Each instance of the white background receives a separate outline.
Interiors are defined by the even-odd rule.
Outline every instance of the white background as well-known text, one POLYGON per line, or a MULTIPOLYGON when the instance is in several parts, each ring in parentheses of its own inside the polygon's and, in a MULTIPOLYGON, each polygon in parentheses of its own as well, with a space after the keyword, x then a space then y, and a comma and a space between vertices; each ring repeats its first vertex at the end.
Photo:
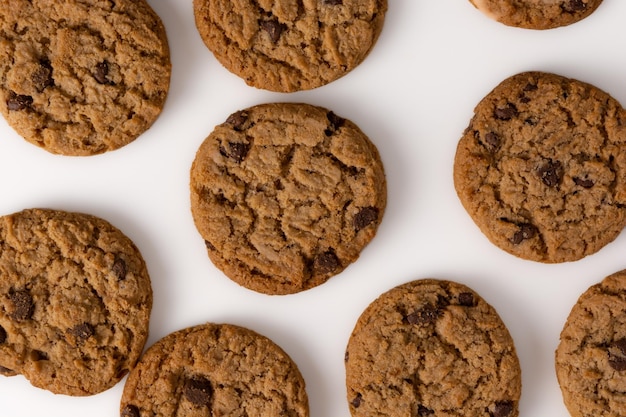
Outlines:
MULTIPOLYGON (((254 89, 224 69, 204 46, 194 26, 191 0, 150 0, 150 4, 163 19, 169 37, 173 67, 170 92, 163 113, 151 129, 130 145, 100 156, 76 158, 52 155, 26 142, 0 118, 0 215, 32 207, 45 207, 90 213, 107 219, 135 241, 144 256, 153 282, 154 301, 148 346, 172 331, 209 321, 236 323, 268 336, 287 351, 299 367, 307 383, 311 417, 349 417, 345 394, 344 350, 352 328, 363 309, 382 292, 410 280, 431 277, 458 281, 472 287, 497 309, 514 338, 521 363, 523 380, 520 416, 568 417, 554 373, 553 359, 561 328, 572 306, 582 291, 611 273, 626 268, 626 234, 594 255, 573 263, 546 265, 518 259, 493 246, 480 232, 459 203, 453 187, 452 170, 456 144, 471 117, 476 103, 504 78, 525 70, 547 70, 595 84, 626 104, 626 0, 606 0, 589 18, 568 27, 544 31, 510 28, 486 18, 466 0, 390 0, 382 36, 365 62, 340 80, 311 91, 283 94, 254 89), (261 295, 237 286, 211 264, 192 222, 189 199, 189 169, 198 147, 211 130, 238 109, 271 101, 297 101, 323 106, 356 123, 378 147, 385 165, 388 184, 388 206, 377 235, 355 263, 323 285, 300 294, 284 296, 261 295)), ((0 414, 8 417, 117 416, 124 381, 102 394, 80 399, 57 395, 33 387, 22 377, 0 378, 0 414)))

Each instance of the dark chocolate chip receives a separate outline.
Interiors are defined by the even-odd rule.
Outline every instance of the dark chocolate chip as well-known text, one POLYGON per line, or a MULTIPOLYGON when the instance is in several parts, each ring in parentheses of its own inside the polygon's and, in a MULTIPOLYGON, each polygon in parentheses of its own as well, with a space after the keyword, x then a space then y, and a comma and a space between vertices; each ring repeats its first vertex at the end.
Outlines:
POLYGON ((130 404, 124 407, 120 413, 120 417, 140 417, 140 415, 138 407, 134 405, 130 404))
POLYGON ((338 116, 334 113, 334 112, 330 111, 327 114, 327 118, 329 122, 329 126, 325 131, 326 136, 330 136, 333 134, 344 125, 346 120, 345 119, 338 116))
POLYGON ((16 291, 9 294, 8 297, 12 307, 9 313, 10 317, 16 320, 26 320, 31 318, 33 313, 34 307, 33 300, 30 294, 27 290, 19 290, 21 291, 16 291))
POLYGON ((523 91, 527 92, 532 91, 534 91, 538 89, 538 87, 537 85, 532 83, 528 83, 523 89, 523 91))
POLYGON ((7 376, 11 376, 15 374, 16 373, 12 370, 8 368, 1 366, 0 367, 0 374, 7 376))
POLYGON ((610 344, 608 348, 609 362, 610 366, 617 371, 622 371, 626 370, 626 338, 622 338, 610 344))
POLYGON ((581 178, 574 177, 573 180, 575 184, 584 188, 591 188, 595 185, 594 181, 586 178, 585 179, 581 178))
POLYGON ((537 169, 537 173, 541 179, 544 184, 549 187, 556 187, 561 182, 562 174, 562 166, 560 162, 556 161, 548 160, 541 166, 537 169))
POLYGON ((19 95, 11 92, 8 99, 6 103, 9 111, 16 111, 23 110, 28 108, 32 105, 33 101, 33 97, 26 95, 19 95))
POLYGON ((198 406, 210 406, 213 391, 210 381, 204 377, 200 376, 197 376, 186 380, 183 389, 184 396, 192 403, 198 406))
POLYGON ((355 408, 361 407, 360 406, 362 402, 362 396, 359 392, 351 402, 351 405, 355 408))
POLYGON ((46 60, 40 61, 39 67, 35 70, 31 76, 31 79, 36 89, 41 92, 46 88, 55 84, 52 77, 52 68, 50 62, 46 60))
POLYGON ((485 135, 485 139, 484 144, 488 151, 493 152, 495 152, 499 147, 501 142, 501 138, 496 133, 490 132, 485 135))
POLYGON ((117 256, 116 256, 112 266, 112 271, 118 279, 118 281, 121 281, 126 279, 127 271, 127 267, 125 261, 121 258, 117 256))
POLYGON ((435 414, 434 411, 422 405, 418 405, 417 415, 418 417, 422 417, 429 416, 435 414))
POLYGON ((433 323, 440 317, 441 313, 440 309, 430 304, 426 304, 423 308, 412 313, 407 315, 405 318, 408 323, 414 325, 427 325, 433 323))
POLYGON ((272 42, 275 43, 278 41, 283 31, 284 31, 288 28, 285 25, 280 23, 276 18, 271 18, 273 19, 259 21, 259 24, 262 29, 268 33, 272 42))
POLYGON ((82 343, 92 336, 94 335, 95 331, 94 327, 90 324, 86 322, 73 326, 69 331, 76 339, 77 343, 82 343))
POLYGON ((505 121, 509 120, 515 117, 519 114, 517 109, 515 105, 511 103, 507 103, 505 107, 499 107, 494 110, 494 114, 497 119, 505 121))
POLYGON ((30 354, 31 359, 35 361, 42 361, 47 360, 49 359, 48 354, 42 351, 38 350, 33 350, 30 354))
POLYGON ((7 338, 7 334, 5 329, 1 326, 0 327, 0 344, 4 343, 5 342, 7 338))
POLYGON ((521 243, 522 241, 533 238, 537 233, 537 228, 531 224, 521 224, 518 231, 516 232, 511 240, 512 243, 516 245, 521 243))
POLYGON ((514 406, 512 401, 497 401, 495 404, 491 413, 491 417, 506 417, 510 415, 513 411, 514 406))
POLYGON ((314 261, 314 271, 318 274, 325 274, 330 273, 334 271, 339 268, 340 264, 339 260, 333 251, 327 251, 318 255, 317 255, 314 261))
POLYGON ((248 153, 250 148, 250 144, 238 143, 232 143, 228 142, 228 149, 221 148, 220 151, 223 155, 231 159, 232 159, 238 163, 240 163, 244 160, 248 153))
POLYGON ((472 293, 469 292, 459 293, 458 298, 459 304, 462 306, 468 307, 472 307, 476 305, 476 302, 472 293))
POLYGON ((214 245, 210 242, 207 240, 204 241, 204 242, 207 249, 213 251, 217 250, 216 249, 214 245))
POLYGON ((578 12, 583 11, 587 8, 587 4, 582 0, 568 0, 562 5, 562 9, 566 12, 570 13, 574 13, 578 12))
POLYGON ((248 111, 242 110, 236 112, 232 114, 227 118, 226 123, 231 125, 235 131, 239 131, 243 130, 243 127, 248 119, 249 115, 248 111))
POLYGON ((95 69, 93 75, 97 82, 101 84, 113 84, 108 78, 109 70, 109 64, 106 60, 96 64, 95 69))
POLYGON ((370 224, 374 223, 378 218, 379 212, 378 208, 374 207, 364 207, 354 216, 353 223, 354 228, 357 232, 361 230, 370 224))
POLYGON ((325 5, 341 5, 343 4, 343 0, 324 0, 323 3, 325 5))
POLYGON ((344 355, 344 362, 348 362, 349 358, 349 353, 347 350, 344 355))

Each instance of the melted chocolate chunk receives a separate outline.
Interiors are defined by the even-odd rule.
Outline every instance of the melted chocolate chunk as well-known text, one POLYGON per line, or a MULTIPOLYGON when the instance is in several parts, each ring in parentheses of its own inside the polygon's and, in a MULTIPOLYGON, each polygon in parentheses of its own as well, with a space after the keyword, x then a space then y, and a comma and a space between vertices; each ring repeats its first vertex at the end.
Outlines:
POLYGON ((77 343, 82 343, 92 336, 94 335, 95 331, 94 327, 90 324, 86 322, 73 326, 69 331, 76 339, 77 343))
POLYGON ((46 60, 41 61, 39 67, 32 73, 31 78, 33 84, 38 91, 41 92, 46 88, 55 84, 52 77, 52 68, 50 62, 46 60))
POLYGON ((5 342, 7 338, 7 334, 5 329, 1 326, 0 327, 0 344, 4 343, 5 342))
POLYGON ((361 405, 362 401, 362 396, 359 392, 351 402, 351 404, 354 408, 358 408, 361 405))
POLYGON ((184 396, 192 403, 198 406, 210 406, 213 390, 209 380, 201 376, 197 376, 185 381, 183 392, 184 396))
POLYGON ((485 135, 484 142, 484 144, 488 151, 490 152, 494 152, 500 147, 501 139, 496 133, 490 132, 485 135))
POLYGON ((140 417, 139 410, 135 405, 130 404, 125 406, 122 410, 120 414, 120 417, 140 417))
POLYGON ((624 338, 616 341, 609 345, 608 349, 609 361, 608 361, 610 366, 617 371, 622 371, 626 370, 626 338, 624 338))
POLYGON ((476 305, 476 302, 473 294, 469 292, 459 293, 458 298, 459 304, 462 306, 468 307, 472 307, 476 305))
POLYGON ((250 144, 238 143, 232 143, 228 142, 228 149, 221 148, 220 151, 223 155, 229 158, 234 160, 235 162, 240 163, 244 160, 248 153, 250 148, 250 144))
POLYGON ((544 184, 549 187, 556 187, 561 182, 562 176, 562 166, 560 162, 556 161, 548 160, 541 166, 537 170, 537 174, 541 179, 544 184))
POLYGON ((364 207, 356 214, 353 220, 353 224, 355 231, 359 231, 374 222, 378 219, 379 212, 378 208, 374 207, 364 207))
POLYGON ((11 306, 9 313, 10 317, 16 320, 26 320, 31 318, 34 310, 34 306, 32 297, 27 290, 11 292, 8 296, 11 306))
POLYGON ((528 83, 523 89, 523 91, 527 92, 532 91, 534 91, 538 89, 538 86, 536 84, 528 83))
POLYGON ((586 178, 584 178, 586 179, 574 177, 573 180, 575 184, 584 188, 591 188, 595 185, 594 181, 586 178))
POLYGON ((327 251, 315 257, 313 268, 314 266, 314 271, 318 274, 325 274, 330 273, 334 271, 339 268, 340 264, 339 260, 333 251, 327 251))
POLYGON ((118 281, 121 281, 126 279, 127 271, 127 267, 125 261, 121 258, 116 256, 116 257, 112 266, 112 271, 114 274, 118 279, 118 281))
POLYGON ((533 238, 537 233, 537 228, 530 224, 521 224, 518 231, 516 232, 511 240, 512 243, 516 245, 521 243, 522 241, 533 238))
POLYGON ((499 107, 494 110, 494 116, 500 120, 507 121, 513 118, 518 116, 518 111, 515 105, 511 103, 507 103, 506 107, 499 107))
POLYGON ((97 82, 101 84, 113 84, 108 78, 109 70, 109 64, 106 60, 96 64, 95 69, 93 75, 97 82))
POLYGON ((341 5, 343 4, 343 0, 324 0, 323 3, 325 5, 341 5))
POLYGON ((259 26, 269 35, 272 42, 275 43, 279 40, 281 35, 287 28, 285 25, 280 23, 276 18, 273 18, 268 20, 263 20, 259 22, 259 26))
POLYGON ((328 127, 325 131, 326 136, 330 136, 333 134, 344 125, 346 120, 336 115, 334 112, 331 111, 327 113, 327 118, 329 122, 330 123, 328 127))
POLYGON ((429 416, 434 414, 434 411, 422 405, 418 405, 417 414, 418 417, 424 417, 429 416))
POLYGON ((561 6, 564 11, 570 13, 574 13, 578 12, 583 11, 587 8, 587 4, 582 0, 567 0, 569 1, 565 1, 563 5, 561 6))
POLYGON ((506 417, 510 415, 513 411, 513 402, 509 401, 497 401, 494 406, 492 412, 490 413, 492 417, 506 417))
POLYGON ((440 309, 430 304, 426 304, 423 308, 412 313, 407 315, 405 318, 408 323, 414 325, 427 325, 433 323, 440 317, 441 313, 440 309))
POLYGON ((227 118, 226 123, 231 125, 235 131, 242 131, 245 123, 247 122, 249 115, 247 111, 243 110, 232 114, 227 118))
POLYGON ((23 110, 29 108, 33 104, 33 99, 31 96, 23 95, 19 95, 11 92, 6 102, 8 110, 12 111, 16 111, 23 110))

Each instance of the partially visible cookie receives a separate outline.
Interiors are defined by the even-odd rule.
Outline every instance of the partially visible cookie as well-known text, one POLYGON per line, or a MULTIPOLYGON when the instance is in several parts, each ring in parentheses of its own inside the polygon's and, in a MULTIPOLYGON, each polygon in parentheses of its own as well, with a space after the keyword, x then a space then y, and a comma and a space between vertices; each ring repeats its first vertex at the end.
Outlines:
POLYGON ((119 148, 131 142, 151 126, 161 112, 168 92, 171 68, 169 50, 164 27, 160 19, 145 0, 86 1, 70 0, 60 2, 55 0, 0 0, 0 111, 12 127, 28 141, 52 153, 77 156, 94 155, 119 148))
POLYGON ((279 416, 308 417, 309 411, 305 383, 296 365, 282 349, 268 338, 248 329, 234 325, 208 323, 174 332, 160 340, 148 349, 135 369, 131 372, 125 385, 120 407, 120 417, 148 417, 235 416, 279 416))
POLYGON ((373 238, 382 219, 386 204, 386 184, 383 166, 376 147, 355 124, 326 109, 306 104, 277 103, 259 105, 234 113, 208 136, 197 152, 190 174, 191 208, 196 227, 205 241, 209 257, 226 275, 244 287, 267 294, 287 294, 302 291, 319 285, 340 272, 359 257, 361 251, 373 238))
POLYGON ((626 113, 618 102, 600 89, 583 82, 553 74, 538 72, 526 72, 507 78, 476 105, 474 116, 459 142, 454 163, 454 184, 461 202, 479 228, 495 245, 521 258, 548 263, 574 261, 596 252, 617 237, 626 224, 626 113))
POLYGON ((310 2, 296 2, 288 0, 266 1, 194 0, 195 21, 202 40, 220 62, 230 71, 245 80, 247 84, 258 88, 281 92, 290 92, 315 88, 329 83, 345 75, 361 63, 372 49, 381 32, 387 7, 387 0, 322 0, 310 2))
POLYGON ((582 294, 573 307, 564 325, 555 357, 555 368, 565 404, 572 417, 620 417, 626 415, 626 405, 623 394, 626 390, 626 271, 621 271, 607 277, 601 282, 592 286, 582 294))
POLYGON ((523 28, 543 30, 570 25, 583 19, 588 16, 601 4, 602 0, 469 0, 475 7, 489 17, 506 25, 523 28))
POLYGON ((79 396, 97 394, 115 385, 136 363, 142 351, 148 335, 152 296, 151 283, 144 261, 135 245, 119 230, 104 220, 90 215, 53 210, 31 209, 0 217, 0 373, 7 376, 22 374, 35 386, 60 394, 79 396))
POLYGON ((383 294, 368 306, 358 320, 349 340, 345 356, 347 397, 352 416, 420 416, 461 415, 467 417, 517 417, 521 389, 521 371, 512 338, 495 310, 474 291, 462 284, 440 280, 426 279, 406 283, 383 294))

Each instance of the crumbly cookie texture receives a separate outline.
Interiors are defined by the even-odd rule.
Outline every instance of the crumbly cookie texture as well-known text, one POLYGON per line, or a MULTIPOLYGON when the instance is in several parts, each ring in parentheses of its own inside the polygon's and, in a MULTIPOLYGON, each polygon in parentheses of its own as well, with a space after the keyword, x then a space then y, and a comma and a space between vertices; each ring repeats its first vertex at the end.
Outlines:
POLYGON ((0 373, 7 376, 22 374, 35 386, 60 394, 83 396, 99 393, 115 385, 136 363, 147 339, 152 299, 150 279, 144 262, 136 246, 120 231, 104 220, 90 215, 53 210, 31 209, 0 217, 0 373))
POLYGON ((61 2, 54 0, 0 0, 0 112, 17 132, 28 141, 52 153, 75 156, 94 155, 119 148, 133 141, 153 124, 163 108, 169 88, 171 65, 165 30, 161 21, 145 0, 70 0, 61 2))
POLYGON ((626 405, 623 400, 626 389, 626 271, 621 271, 607 277, 601 282, 592 286, 582 294, 573 307, 562 330, 558 347, 555 356, 555 366, 565 405, 573 417, 618 417, 626 415, 626 405))
POLYGON ((209 257, 230 278, 245 287, 267 294, 287 294, 302 291, 319 285, 340 272, 356 259, 374 236, 382 219, 386 203, 386 183, 382 163, 374 145, 356 125, 326 109, 305 104, 277 103, 259 105, 232 114, 226 122, 216 127, 199 148, 191 169, 191 208, 196 227, 205 241, 209 257))
POLYGON ((626 112, 616 100, 592 85, 553 74, 537 72, 526 72, 511 77, 502 82, 477 105, 474 116, 459 142, 454 163, 454 184, 461 202, 480 229, 495 245, 521 258, 548 263, 574 261, 596 252, 617 237, 626 223, 626 112))
POLYGON ((248 329, 233 325, 207 323, 175 332, 163 338, 148 349, 135 369, 131 372, 125 385, 120 407, 120 417, 148 417, 239 416, 281 416, 304 417, 309 416, 308 401, 304 381, 296 365, 284 351, 269 339, 248 329))
POLYGON ((542 30, 565 26, 575 23, 587 17, 601 4, 603 0, 469 0, 475 7, 489 17, 506 25, 523 28, 542 30))
POLYGON ((349 340, 345 356, 347 395, 350 411, 353 417, 386 416, 425 416, 512 417, 518 416, 518 407, 521 391, 521 371, 512 338, 495 310, 475 292, 462 284, 443 280, 425 279, 407 283, 385 293, 368 306, 358 320, 349 340))
POLYGON ((352 70, 364 60, 375 44, 381 32, 387 7, 387 0, 342 0, 294 1, 289 0, 267 1, 194 0, 194 10, 196 26, 205 44, 228 70, 245 80, 247 84, 258 88, 282 92, 290 92, 315 88, 326 84, 339 78, 352 70))

